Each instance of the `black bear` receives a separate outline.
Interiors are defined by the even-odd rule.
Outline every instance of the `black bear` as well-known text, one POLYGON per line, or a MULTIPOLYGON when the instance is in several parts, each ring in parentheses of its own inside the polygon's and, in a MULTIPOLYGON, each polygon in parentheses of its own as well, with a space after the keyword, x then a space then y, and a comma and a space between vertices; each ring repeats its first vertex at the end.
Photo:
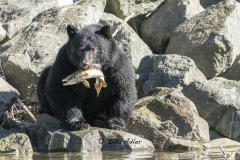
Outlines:
POLYGON ((135 103, 137 99, 135 85, 135 76, 133 68, 128 57, 124 51, 118 47, 110 32, 110 27, 99 24, 91 24, 79 30, 75 27, 71 25, 68 25, 67 30, 69 40, 60 50, 53 65, 46 68, 43 71, 38 82, 37 89, 38 96, 41 108, 39 113, 47 113, 56 117, 65 125, 67 129, 74 130, 79 130, 91 127, 94 118, 103 113, 107 114, 106 124, 107 128, 113 129, 124 130, 128 122, 135 103), (88 79, 91 88, 87 88, 81 83, 69 86, 63 86, 62 80, 69 75, 78 70, 85 70, 91 68, 95 64, 100 64, 102 70, 104 74, 107 87, 102 89, 98 97, 94 87, 95 79, 88 79))

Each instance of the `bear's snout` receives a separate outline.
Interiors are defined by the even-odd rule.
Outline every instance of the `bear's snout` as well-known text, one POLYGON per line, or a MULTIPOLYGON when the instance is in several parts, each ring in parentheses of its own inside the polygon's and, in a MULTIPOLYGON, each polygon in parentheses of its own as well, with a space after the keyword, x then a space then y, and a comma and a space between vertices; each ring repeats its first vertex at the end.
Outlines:
POLYGON ((84 70, 91 68, 93 64, 93 58, 94 58, 92 53, 90 52, 83 52, 81 57, 81 61, 80 68, 84 70))
POLYGON ((89 63, 82 63, 81 65, 81 69, 85 69, 84 70, 91 68, 93 66, 89 63))

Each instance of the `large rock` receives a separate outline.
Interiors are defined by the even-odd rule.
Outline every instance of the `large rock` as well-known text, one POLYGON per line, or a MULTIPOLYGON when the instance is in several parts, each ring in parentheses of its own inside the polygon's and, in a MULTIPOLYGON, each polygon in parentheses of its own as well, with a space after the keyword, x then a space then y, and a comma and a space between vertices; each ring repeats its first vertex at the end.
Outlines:
POLYGON ((202 12, 183 23, 178 27, 176 28, 168 46, 165 54, 175 54, 184 55, 189 57, 194 60, 198 69, 200 69, 207 78, 213 78, 224 72, 231 67, 237 57, 240 53, 239 42, 240 33, 240 29, 238 25, 240 21, 238 12, 240 12, 240 3, 235 0, 228 0, 221 2, 214 6, 209 7, 202 12))
POLYGON ((28 136, 22 133, 15 133, 11 131, 4 129, 1 126, 0 128, 0 153, 9 152, 29 152, 29 153, 33 152, 30 140, 29 140, 28 136))
MULTIPOLYGON (((124 24, 121 29, 118 32, 114 38, 117 42, 117 43, 127 54, 135 70, 136 69, 139 67, 140 62, 143 57, 148 55, 152 55, 152 51, 149 48, 142 40, 134 31, 128 24, 124 24)), ((111 14, 107 13, 103 13, 99 23, 104 24, 102 25, 107 25, 111 26, 111 29, 112 33, 116 30, 118 25, 122 22, 122 20, 111 14)))
POLYGON ((18 91, 6 82, 4 79, 0 78, 0 117, 2 117, 2 116, 5 112, 6 111, 15 103, 17 102, 17 99, 19 96, 20 95, 18 91))
POLYGON ((141 35, 143 39, 154 52, 154 53, 159 54, 164 54, 166 50, 168 44, 173 31, 182 23, 186 21, 188 19, 203 11, 204 10, 202 6, 200 5, 199 0, 193 0, 189 1, 183 0, 167 0, 163 5, 159 7, 159 9, 148 18, 142 22, 141 27, 141 35))
MULTIPOLYGON (((237 108, 229 108, 231 109, 227 110, 218 123, 215 129, 217 131, 223 135, 234 140, 239 141, 240 141, 240 110, 239 110, 240 108, 236 109, 237 108)), ((238 106, 239 108, 239 105, 238 106)))
POLYGON ((1 22, 0 25, 0 45, 1 45, 6 42, 7 37, 6 32, 7 31, 3 28, 1 22))
POLYGON ((139 16, 137 15, 147 14, 152 11, 156 8, 162 3, 164 2, 164 0, 152 1, 145 0, 139 1, 131 1, 113 0, 107 0, 107 8, 109 12, 113 14, 122 19, 126 18, 127 17, 133 13, 135 14, 134 17, 139 16))
POLYGON ((213 140, 212 140, 209 142, 202 142, 186 140, 174 138, 169 138, 165 144, 164 145, 164 149, 179 150, 187 150, 191 149, 192 150, 208 148, 219 148, 219 146, 222 146, 224 148, 230 148, 239 147, 240 145, 240 143, 236 141, 231 140, 227 138, 221 138, 213 140))
MULTIPOLYGON (((215 128, 220 121, 227 110, 232 109, 237 109, 238 111, 240 104, 240 81, 227 80, 223 78, 219 77, 218 77, 211 80, 202 82, 193 82, 182 90, 182 93, 193 102, 196 106, 198 110, 199 115, 208 122, 208 123, 211 128, 215 128)), ((231 122, 227 125, 231 126, 231 122)))
POLYGON ((227 71, 220 75, 219 76, 223 77, 230 80, 235 80, 239 81, 240 79, 240 73, 239 75, 240 71, 240 60, 239 60, 235 62, 227 71))
POLYGON ((146 151, 153 151, 154 147, 152 143, 145 139, 126 132, 114 130, 99 128, 94 128, 94 127, 80 131, 73 131, 61 130, 61 125, 57 119, 46 114, 41 114, 43 115, 39 115, 37 122, 38 129, 38 133, 44 140, 49 151, 66 151, 85 152, 89 152, 109 150, 124 150, 139 151, 137 150, 146 151))
POLYGON ((161 147, 169 137, 176 137, 184 139, 200 141, 204 140, 209 141, 209 128, 207 122, 198 115, 197 110, 194 104, 189 100, 180 92, 178 90, 166 88, 155 88, 147 94, 147 96, 139 100, 136 105, 129 123, 127 128, 129 132, 134 134, 145 138, 153 142, 156 148, 161 147))
POLYGON ((157 56, 146 57, 145 56, 136 72, 138 75, 139 73, 139 83, 143 84, 143 89, 145 93, 149 92, 151 90, 156 87, 180 88, 186 86, 192 82, 197 81, 204 81, 206 80, 205 76, 201 72, 196 66, 193 60, 185 56, 173 55, 155 55, 157 56))
POLYGON ((106 11, 113 14, 122 19, 123 19, 134 13, 134 14, 133 18, 128 21, 128 23, 140 36, 140 27, 142 22, 146 17, 147 14, 154 10, 161 4, 165 1, 163 0, 156 0, 152 1, 146 0, 137 1, 129 0, 131 1, 117 0, 107 0, 107 4, 106 11))
POLYGON ((206 8, 212 5, 219 3, 220 2, 224 0, 200 0, 200 4, 205 8, 206 8))
POLYGON ((13 132, 17 133, 21 133, 25 134, 29 137, 33 150, 36 151, 38 150, 38 143, 37 128, 36 124, 24 122, 15 121, 17 122, 13 125, 15 126, 11 126, 10 130, 13 132))
POLYGON ((0 1, 0 12, 1 18, 0 16, 0 21, 3 25, 4 28, 7 32, 7 37, 12 38, 14 34, 21 30, 23 28, 27 26, 31 23, 32 19, 40 13, 48 9, 55 7, 60 7, 64 5, 68 5, 73 3, 73 1, 71 0, 53 0, 43 1, 23 0, 9 0, 5 2, 7 3, 1 3, 0 1))
POLYGON ((68 37, 66 29, 67 25, 70 24, 75 25, 79 29, 89 24, 97 23, 102 15, 105 5, 105 0, 101 0, 97 1, 93 0, 83 1, 75 3, 71 5, 65 6, 61 8, 53 8, 46 11, 40 14, 32 20, 32 23, 22 31, 18 33, 18 35, 0 47, 0 51, 2 51, 3 63, 3 68, 9 83, 15 87, 21 93, 20 97, 28 102, 37 102, 36 87, 40 73, 45 67, 53 62, 60 48, 68 41, 68 37))

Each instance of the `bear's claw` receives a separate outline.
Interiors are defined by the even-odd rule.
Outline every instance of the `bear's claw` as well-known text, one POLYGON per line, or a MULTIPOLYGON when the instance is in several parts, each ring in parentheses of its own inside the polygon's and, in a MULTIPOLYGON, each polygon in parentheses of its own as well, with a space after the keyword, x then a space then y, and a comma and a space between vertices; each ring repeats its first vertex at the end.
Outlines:
POLYGON ((70 124, 70 130, 76 131, 81 130, 87 129, 91 127, 87 122, 77 122, 79 123, 70 124))
POLYGON ((113 129, 117 130, 124 131, 124 128, 122 126, 116 125, 111 125, 110 124, 109 129, 113 129))
POLYGON ((123 119, 119 118, 111 118, 113 119, 109 119, 108 122, 108 128, 110 129, 114 129, 122 131, 124 131, 126 127, 125 128, 125 123, 123 119))

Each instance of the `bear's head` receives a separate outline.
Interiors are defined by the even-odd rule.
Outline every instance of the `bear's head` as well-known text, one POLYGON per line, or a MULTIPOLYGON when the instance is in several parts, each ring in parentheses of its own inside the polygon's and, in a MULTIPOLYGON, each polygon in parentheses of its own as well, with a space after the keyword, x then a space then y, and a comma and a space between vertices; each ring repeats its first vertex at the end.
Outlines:
POLYGON ((108 63, 110 55, 108 55, 112 52, 113 44, 113 39, 110 30, 110 26, 104 26, 100 24, 94 24, 86 26, 85 27, 79 30, 75 27, 72 25, 68 25, 67 29, 68 37, 69 35, 68 50, 68 56, 71 62, 78 68, 82 70, 88 69, 92 67, 94 63, 95 64, 99 64, 103 66, 107 63, 108 63))

